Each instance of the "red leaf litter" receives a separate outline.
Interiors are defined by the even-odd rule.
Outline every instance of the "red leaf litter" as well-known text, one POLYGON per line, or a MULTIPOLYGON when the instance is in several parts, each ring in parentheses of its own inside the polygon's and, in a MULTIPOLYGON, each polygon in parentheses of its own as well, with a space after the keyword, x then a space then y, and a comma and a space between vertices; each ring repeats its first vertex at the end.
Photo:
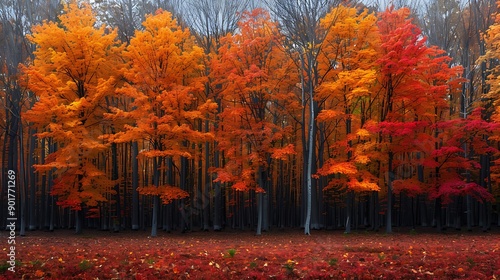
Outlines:
MULTIPOLYGON (((284 231, 275 230, 256 237, 251 231, 162 233, 157 237, 149 237, 147 231, 112 233, 87 230, 83 235, 75 235, 70 231, 62 230, 52 233, 30 231, 26 237, 16 237, 16 264, 14 273, 8 270, 7 256, 10 246, 5 242, 2 247, 3 253, 0 257, 0 279, 435 279, 498 279, 500 275, 500 232, 474 233, 459 231, 440 233, 406 231, 392 234, 369 232, 359 232, 344 234, 340 231, 313 231, 310 236, 303 235, 303 231, 288 229, 284 231)), ((7 240, 6 232, 2 232, 1 239, 7 240)))

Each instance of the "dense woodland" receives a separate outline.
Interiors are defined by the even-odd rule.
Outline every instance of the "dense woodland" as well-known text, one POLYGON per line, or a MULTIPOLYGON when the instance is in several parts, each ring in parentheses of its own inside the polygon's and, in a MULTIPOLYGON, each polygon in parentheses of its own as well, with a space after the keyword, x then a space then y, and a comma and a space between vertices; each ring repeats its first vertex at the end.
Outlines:
POLYGON ((155 237, 158 230, 172 231, 240 229, 261 232, 300 226, 307 235, 313 229, 364 230, 384 230, 390 234, 394 227, 476 228, 487 230, 500 224, 499 112, 496 108, 499 91, 500 23, 495 0, 465 0, 393 1, 391 5, 341 0, 277 0, 264 2, 211 0, 159 1, 108 0, 67 3, 55 0, 16 1, 0 0, 0 84, 0 141, 2 165, 0 227, 7 226, 10 171, 15 173, 15 211, 21 236, 32 230, 76 229, 77 234, 85 228, 117 231, 146 229, 155 237))

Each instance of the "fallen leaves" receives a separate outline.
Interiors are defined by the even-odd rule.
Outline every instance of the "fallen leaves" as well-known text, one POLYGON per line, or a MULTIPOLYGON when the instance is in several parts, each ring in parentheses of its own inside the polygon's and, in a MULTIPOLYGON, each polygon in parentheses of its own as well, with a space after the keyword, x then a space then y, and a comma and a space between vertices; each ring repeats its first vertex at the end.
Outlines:
MULTIPOLYGON (((337 231, 318 231, 307 237, 298 231, 290 230, 286 232, 268 232, 259 237, 247 232, 192 232, 188 234, 171 234, 149 239, 146 232, 131 232, 114 235, 104 232, 93 232, 88 236, 76 236, 66 231, 51 233, 31 232, 30 236, 24 237, 17 248, 20 262, 15 275, 7 271, 0 271, 0 279, 73 279, 123 279, 127 278, 144 279, 160 278, 167 279, 240 279, 244 278, 267 279, 271 276, 276 279, 297 278, 315 279, 338 278, 387 279, 399 278, 416 279, 495 279, 500 276, 500 236, 496 234, 400 234, 356 233, 344 235, 337 231)), ((5 260, 5 256, 0 256, 0 267, 5 260)))

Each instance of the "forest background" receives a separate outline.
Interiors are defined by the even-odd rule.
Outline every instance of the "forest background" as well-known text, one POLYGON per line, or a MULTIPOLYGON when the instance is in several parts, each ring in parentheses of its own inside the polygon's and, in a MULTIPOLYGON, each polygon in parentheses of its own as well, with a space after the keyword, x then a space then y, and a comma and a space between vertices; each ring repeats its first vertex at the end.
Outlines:
POLYGON ((500 20, 495 1, 468 0, 395 1, 387 7, 372 3, 333 0, 275 1, 266 2, 209 0, 165 1, 134 1, 128 0, 80 2, 2 0, 1 4, 0 79, 0 140, 2 164, 0 226, 6 228, 9 200, 14 202, 21 236, 26 230, 68 228, 81 232, 84 227, 104 230, 149 229, 154 237, 158 230, 192 230, 253 229, 258 235, 273 228, 302 227, 307 235, 311 229, 363 229, 392 231, 393 226, 433 226, 488 230, 493 224, 500 224, 498 149, 498 36, 500 20), (7 186, 15 186, 14 201, 7 186), (16 173, 14 184, 8 175, 16 173))

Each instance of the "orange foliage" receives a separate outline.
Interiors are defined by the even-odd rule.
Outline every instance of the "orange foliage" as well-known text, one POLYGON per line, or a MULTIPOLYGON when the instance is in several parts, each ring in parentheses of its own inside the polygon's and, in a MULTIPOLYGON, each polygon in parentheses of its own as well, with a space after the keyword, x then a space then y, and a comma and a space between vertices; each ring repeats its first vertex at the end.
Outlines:
POLYGON ((189 197, 189 193, 185 191, 178 187, 166 185, 160 186, 148 186, 140 187, 137 189, 140 194, 147 195, 151 195, 155 196, 158 195, 162 200, 163 204, 168 204, 175 200, 184 198, 189 197))
POLYGON ((33 35, 28 37, 36 46, 34 63, 23 69, 28 76, 27 86, 39 99, 32 108, 23 117, 43 132, 36 135, 40 138, 51 138, 58 146, 58 150, 47 157, 47 163, 36 165, 35 168, 40 172, 56 169, 57 178, 52 193, 59 196, 59 205, 80 209, 82 203, 92 207, 105 200, 104 194, 110 192, 111 182, 103 171, 99 169, 93 164, 98 155, 108 147, 99 138, 101 131, 106 97, 114 93, 118 73, 122 60, 120 55, 122 50, 121 44, 117 40, 116 32, 103 26, 96 28, 96 22, 89 5, 84 3, 81 9, 74 3, 70 3, 59 18, 59 23, 47 22, 33 28, 33 35))
POLYGON ((291 102, 291 96, 287 89, 291 86, 282 76, 289 76, 292 66, 291 62, 280 49, 281 38, 278 32, 277 24, 271 20, 269 14, 260 9, 244 14, 243 19, 239 24, 240 32, 236 34, 227 36, 222 40, 222 46, 219 52, 220 56, 213 60, 212 68, 215 82, 225 86, 220 93, 222 99, 221 128, 217 132, 219 147, 230 160, 221 168, 216 171, 218 175, 216 182, 232 182, 235 189, 240 190, 246 190, 253 189, 259 192, 264 192, 264 187, 258 184, 259 178, 266 182, 268 178, 261 178, 271 159, 284 160, 295 153, 294 145, 282 141, 287 132, 286 122, 278 123, 282 108, 286 108, 286 104, 291 102))

